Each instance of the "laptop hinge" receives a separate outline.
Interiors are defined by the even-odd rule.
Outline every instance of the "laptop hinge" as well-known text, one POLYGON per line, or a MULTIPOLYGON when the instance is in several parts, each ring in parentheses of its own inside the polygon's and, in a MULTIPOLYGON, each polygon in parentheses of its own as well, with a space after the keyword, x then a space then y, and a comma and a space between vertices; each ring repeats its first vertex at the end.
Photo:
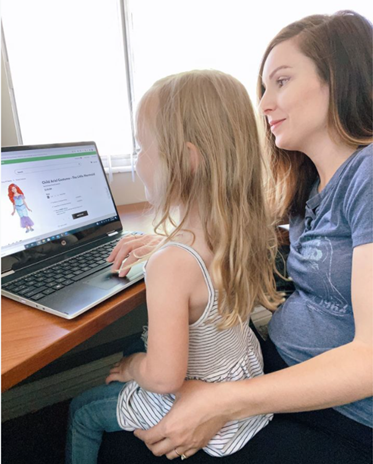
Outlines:
POLYGON ((15 273, 15 271, 13 270, 9 270, 11 271, 5 271, 5 272, 1 274, 1 278, 2 278, 6 277, 15 273))
POLYGON ((110 237, 115 235, 118 234, 118 231, 114 230, 115 231, 108 232, 107 235, 108 236, 110 237))

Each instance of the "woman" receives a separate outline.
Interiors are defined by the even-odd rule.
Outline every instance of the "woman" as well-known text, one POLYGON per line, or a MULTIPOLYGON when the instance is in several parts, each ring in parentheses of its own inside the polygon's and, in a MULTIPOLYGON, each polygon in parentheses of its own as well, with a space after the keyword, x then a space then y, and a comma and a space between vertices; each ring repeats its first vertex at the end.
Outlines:
MULTIPOLYGON (((288 271, 295 283, 295 292, 273 316, 269 326, 269 339, 262 345, 266 375, 241 382, 214 384, 188 381, 184 384, 170 413, 152 430, 135 432, 156 456, 165 455, 170 459, 183 455, 189 459, 228 421, 273 412, 276 418, 243 449, 231 458, 234 463, 244 456, 252 463, 302 462, 307 463, 371 463, 372 423, 372 316, 373 244, 372 221, 373 213, 372 184, 372 75, 372 24, 354 12, 341 12, 331 16, 312 16, 285 27, 270 43, 262 61, 259 83, 260 108, 265 122, 274 183, 271 199, 278 218, 289 216, 291 249, 288 261, 288 271)), ((145 251, 152 239, 141 239, 124 243, 110 257, 118 268, 122 259, 135 249, 147 245, 130 256, 130 262, 145 251)))

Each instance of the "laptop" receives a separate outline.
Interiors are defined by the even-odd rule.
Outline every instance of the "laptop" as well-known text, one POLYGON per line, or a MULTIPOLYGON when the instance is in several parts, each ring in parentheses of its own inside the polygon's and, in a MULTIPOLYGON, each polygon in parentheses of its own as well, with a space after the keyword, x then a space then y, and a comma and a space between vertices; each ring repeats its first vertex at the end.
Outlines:
POLYGON ((9 147, 2 148, 1 161, 1 231, 2 295, 37 309, 68 319, 72 319, 143 278, 143 268, 141 264, 133 267, 126 278, 120 278, 111 272, 111 265, 106 259, 115 245, 127 234, 138 234, 123 229, 106 177, 95 142, 72 143, 9 147))

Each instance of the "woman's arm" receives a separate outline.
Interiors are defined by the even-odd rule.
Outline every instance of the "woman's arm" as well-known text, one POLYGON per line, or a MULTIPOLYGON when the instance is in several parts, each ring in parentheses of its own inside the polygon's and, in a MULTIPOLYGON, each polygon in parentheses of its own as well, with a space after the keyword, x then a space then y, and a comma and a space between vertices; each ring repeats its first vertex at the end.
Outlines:
POLYGON ((272 373, 261 378, 251 379, 246 385, 251 387, 245 392, 245 385, 240 385, 236 393, 239 397, 238 402, 242 401, 240 409, 229 400, 226 406, 228 412, 236 418, 245 417, 254 414, 270 412, 294 412, 327 408, 352 402, 367 397, 372 396, 373 392, 373 295, 372 291, 373 273, 373 243, 354 248, 353 256, 352 277, 352 301, 355 324, 355 339, 350 343, 326 352, 307 361, 284 370, 272 373))
POLYGON ((173 451, 176 447, 179 453, 185 452, 189 456, 205 445, 225 422, 259 414, 293 412, 321 409, 349 403, 372 395, 373 375, 373 349, 372 345, 373 313, 373 296, 372 292, 373 270, 373 243, 356 247, 353 254, 352 281, 352 300, 355 322, 355 338, 351 343, 331 350, 300 364, 269 374, 251 379, 237 382, 207 385, 188 381, 179 392, 178 399, 170 413, 155 427, 147 431, 137 431, 136 435, 145 441, 149 448, 157 455, 168 454, 173 458, 173 451))
POLYGON ((187 276, 189 271, 189 261, 184 250, 180 250, 175 247, 169 247, 158 252, 149 259, 146 271, 146 284, 148 315, 148 344, 147 353, 139 353, 123 359, 118 369, 114 368, 106 382, 114 380, 126 381, 133 379, 143 388, 150 391, 164 394, 177 391, 183 383, 186 375, 188 358, 189 328, 189 298, 192 290, 187 276))

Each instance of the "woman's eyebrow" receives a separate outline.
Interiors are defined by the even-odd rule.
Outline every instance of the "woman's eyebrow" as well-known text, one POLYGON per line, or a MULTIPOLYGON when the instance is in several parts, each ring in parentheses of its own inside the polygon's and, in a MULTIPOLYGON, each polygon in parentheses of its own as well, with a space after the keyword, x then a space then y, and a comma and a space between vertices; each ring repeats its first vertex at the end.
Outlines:
MULTIPOLYGON (((269 76, 268 80, 271 80, 275 73, 280 70, 283 69, 290 69, 293 67, 286 65, 281 65, 274 69, 269 76)), ((265 88, 264 80, 262 75, 262 86, 265 88)))
POLYGON ((282 65, 278 67, 274 70, 273 70, 269 76, 269 79, 271 79, 276 72, 281 69, 287 69, 292 67, 287 65, 286 65, 282 65))

